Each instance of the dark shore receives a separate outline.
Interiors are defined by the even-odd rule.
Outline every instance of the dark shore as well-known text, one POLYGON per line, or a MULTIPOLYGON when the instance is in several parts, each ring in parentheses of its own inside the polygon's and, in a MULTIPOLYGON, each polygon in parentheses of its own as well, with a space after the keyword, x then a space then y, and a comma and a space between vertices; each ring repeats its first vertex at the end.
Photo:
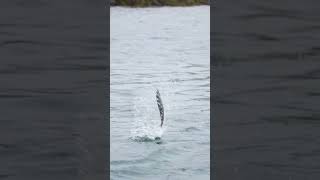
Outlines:
POLYGON ((210 4, 210 0, 110 0, 110 5, 113 6, 122 6, 137 7, 141 7, 160 6, 185 6, 204 5, 208 5, 210 4))
POLYGON ((309 180, 320 179, 320 90, 319 84, 320 74, 320 44, 319 1, 300 1, 296 0, 288 1, 255 1, 251 0, 243 1, 228 0, 217 2, 213 8, 212 17, 213 28, 212 39, 212 84, 214 88, 212 94, 213 122, 213 146, 214 154, 213 178, 219 180, 247 180, 251 179, 268 180, 309 180))
POLYGON ((105 1, 68 0, 64 1, 41 1, 33 0, 27 1, 12 0, 0 2, 0 53, 1 57, 0 74, 0 133, 0 179, 11 180, 106 180, 109 172, 108 165, 109 150, 107 144, 109 139, 107 134, 108 122, 107 114, 108 104, 108 77, 107 73, 109 41, 108 12, 109 8, 105 8, 105 1))

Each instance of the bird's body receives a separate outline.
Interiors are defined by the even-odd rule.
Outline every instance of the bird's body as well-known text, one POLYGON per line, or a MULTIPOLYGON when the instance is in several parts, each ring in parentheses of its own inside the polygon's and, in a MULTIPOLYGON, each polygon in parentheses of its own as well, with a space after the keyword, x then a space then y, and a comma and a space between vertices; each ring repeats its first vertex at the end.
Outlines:
POLYGON ((161 122, 160 126, 162 127, 164 119, 164 109, 160 94, 158 88, 156 92, 156 97, 157 103, 159 110, 160 114, 161 122))

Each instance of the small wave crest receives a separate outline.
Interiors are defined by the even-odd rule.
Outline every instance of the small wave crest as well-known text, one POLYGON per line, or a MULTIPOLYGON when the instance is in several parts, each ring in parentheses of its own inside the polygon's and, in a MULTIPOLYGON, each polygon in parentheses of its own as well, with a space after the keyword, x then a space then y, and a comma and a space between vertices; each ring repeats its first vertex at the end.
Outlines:
POLYGON ((186 132, 199 131, 200 131, 200 129, 196 127, 187 127, 189 128, 185 128, 184 131, 186 132))

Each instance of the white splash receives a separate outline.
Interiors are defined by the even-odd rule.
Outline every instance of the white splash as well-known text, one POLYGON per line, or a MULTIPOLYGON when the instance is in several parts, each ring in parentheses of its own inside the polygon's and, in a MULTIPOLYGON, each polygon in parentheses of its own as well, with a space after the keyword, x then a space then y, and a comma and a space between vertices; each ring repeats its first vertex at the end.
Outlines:
POLYGON ((174 110, 175 104, 175 100, 171 98, 174 96, 174 92, 178 89, 175 82, 171 76, 167 76, 168 79, 160 79, 157 81, 155 81, 142 89, 140 88, 134 93, 135 97, 133 100, 133 115, 134 115, 131 127, 131 139, 138 141, 152 141, 157 138, 161 138, 170 124, 170 111, 174 110), (156 89, 158 89, 160 93, 164 108, 164 122, 162 127, 160 127, 161 122, 160 113, 157 105, 156 96, 156 89))
POLYGON ((162 127, 160 127, 161 120, 160 119, 160 113, 156 101, 156 87, 149 87, 142 91, 141 94, 137 94, 134 100, 134 120, 132 121, 131 138, 138 141, 152 141, 157 138, 161 138, 165 131, 168 125, 168 120, 167 115, 170 110, 170 106, 166 105, 167 101, 168 94, 163 91, 159 89, 164 106, 165 110, 164 115, 164 123, 162 127))
POLYGON ((156 107, 155 95, 152 90, 152 93, 145 93, 146 91, 145 90, 143 96, 136 96, 134 100, 134 119, 132 122, 131 137, 135 140, 142 140, 146 141, 151 140, 155 140, 156 137, 162 137, 164 130, 165 129, 160 127, 160 117, 158 109, 157 105, 156 107))

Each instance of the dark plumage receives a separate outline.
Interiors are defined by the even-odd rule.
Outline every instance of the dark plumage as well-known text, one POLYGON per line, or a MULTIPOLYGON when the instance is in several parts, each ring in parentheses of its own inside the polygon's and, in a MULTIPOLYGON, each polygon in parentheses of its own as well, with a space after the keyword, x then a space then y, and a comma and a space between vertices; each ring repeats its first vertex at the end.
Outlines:
POLYGON ((159 109, 161 120, 161 124, 160 126, 162 127, 164 119, 164 109, 160 94, 158 88, 156 92, 156 96, 157 104, 159 109))

